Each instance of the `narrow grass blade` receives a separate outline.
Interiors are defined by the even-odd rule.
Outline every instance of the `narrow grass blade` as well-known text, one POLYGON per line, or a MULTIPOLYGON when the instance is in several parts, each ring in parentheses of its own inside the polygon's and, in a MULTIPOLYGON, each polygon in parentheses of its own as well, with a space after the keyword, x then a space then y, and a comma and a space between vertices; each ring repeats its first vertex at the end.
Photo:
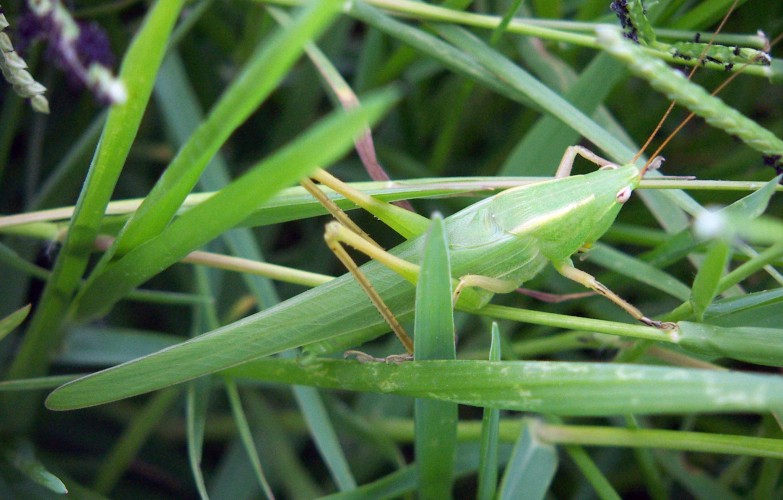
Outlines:
POLYGON ((522 95, 536 103, 542 109, 568 124, 575 130, 595 144, 616 161, 624 163, 630 160, 635 153, 628 147, 567 101, 508 59, 490 48, 474 35, 460 28, 452 26, 440 26, 439 31, 444 37, 478 61, 498 79, 512 89, 516 96, 522 95))
POLYGON ((730 246, 726 241, 718 240, 711 245, 694 280, 690 299, 696 318, 700 323, 703 319, 705 311, 719 292, 718 288, 730 257, 730 246))
POLYGON ((694 323, 680 320, 679 325, 681 338, 679 344, 683 348, 695 353, 709 356, 722 357, 768 366, 783 366, 783 329, 778 328, 738 327, 726 328, 704 323, 694 323))
POLYGON ((641 260, 631 257, 608 246, 599 243, 589 250, 588 259, 631 279, 648 285, 681 300, 686 300, 690 295, 689 287, 669 274, 641 260))
MULTIPOLYGON (((656 464, 652 449, 641 448, 634 448, 633 453, 638 465, 645 484, 652 500, 666 500, 668 497, 660 469, 656 464)), ((640 430, 639 419, 632 415, 625 415, 626 427, 631 430, 640 430)))
POLYGON ((0 319, 0 341, 23 322, 27 317, 31 309, 31 305, 29 304, 21 308, 8 315, 4 318, 0 319))
POLYGON ((538 500, 544 498, 549 488, 558 466, 557 452, 554 446, 539 441, 531 431, 530 425, 526 425, 520 434, 509 462, 506 467, 499 493, 499 498, 506 500, 518 499, 531 500, 538 500))
POLYGON ((203 447, 209 392, 211 384, 211 378, 205 377, 188 383, 186 395, 186 426, 188 457, 190 466, 199 496, 204 500, 209 499, 201 466, 203 453, 203 447))
POLYGON ((771 458, 783 458, 783 443, 780 439, 772 438, 674 430, 652 429, 635 429, 610 427, 542 424, 536 429, 540 438, 548 442, 560 444, 578 444, 588 446, 647 448, 655 448, 685 451, 742 455, 771 458))
POLYGON ((311 435, 320 454, 327 466, 335 483, 340 491, 349 491, 356 488, 357 484, 338 438, 320 394, 315 388, 310 387, 294 386, 294 395, 306 421, 311 435))
MULTIPOLYGON (((551 173, 567 147, 578 143, 580 139, 578 132, 561 120, 551 115, 540 117, 536 124, 515 147, 506 159, 500 171, 503 175, 534 175, 551 173), (548 147, 540 147, 543 142, 548 147)), ((621 65, 607 55, 598 55, 567 89, 561 89, 564 98, 587 115, 594 115, 596 110, 606 98, 616 82, 620 81, 627 73, 621 65)), ((569 75, 573 74, 571 67, 557 59, 554 64, 560 63, 557 74, 557 78, 563 78, 562 73, 569 75)), ((522 56, 528 60, 533 57, 531 50, 522 56)), ((533 49, 532 43, 522 41, 528 48, 533 49)), ((547 82, 551 86, 555 85, 555 81, 547 82)))
MULTIPOLYGON (((304 457, 299 456, 298 438, 287 431, 283 421, 283 415, 279 414, 255 391, 244 392, 244 404, 247 409, 246 413, 252 428, 254 444, 265 467, 273 477, 277 478, 286 498, 321 498, 323 494, 322 485, 311 475, 304 457)), ((247 474, 232 471, 228 474, 234 477, 236 482, 243 483, 247 474)), ((222 498, 244 498, 251 495, 216 495, 222 498)))
POLYGON ((621 500, 620 496, 612 486, 610 482, 598 467, 594 461, 583 447, 570 445, 562 447, 576 465, 598 495, 602 500, 621 500))
POLYGON ((240 436, 242 442, 248 457, 252 465, 253 471, 266 498, 272 499, 274 496, 263 472, 256 448, 248 422, 243 411, 241 401, 237 387, 234 381, 226 379, 225 384, 234 419, 237 424, 240 436))
POLYGON ((201 204, 188 211, 166 228, 160 236, 133 250, 117 261, 107 266, 101 275, 82 289, 74 316, 82 321, 106 313, 110 307, 131 290, 184 257, 189 252, 208 242, 247 217, 258 204, 268 199, 279 190, 293 183, 320 165, 328 165, 343 154, 352 143, 353 137, 369 123, 375 121, 389 108, 397 93, 388 89, 364 100, 362 108, 345 112, 335 112, 315 125, 291 144, 256 165, 242 176, 201 204))
POLYGON ((248 65, 226 91, 210 113, 181 149, 120 235, 115 246, 120 255, 159 234, 171 220, 187 195, 192 190, 209 161, 228 138, 272 91, 302 53, 306 44, 326 28, 337 15, 342 4, 341 0, 327 0, 310 3, 301 10, 291 27, 280 31, 270 40, 264 40, 248 65))
MULTIPOLYGON (((415 359, 420 360, 447 359, 456 359, 452 298, 450 262, 442 217, 437 213, 433 218, 426 240, 421 272, 416 290, 415 345, 415 359)), ((451 496, 456 446, 457 407, 455 403, 417 398, 415 406, 415 457, 419 475, 419 491, 422 498, 434 499, 447 498, 451 496)))
POLYGON ((17 470, 32 481, 44 487, 53 493, 60 495, 66 495, 68 491, 64 483, 56 476, 47 470, 43 464, 35 457, 35 453, 32 445, 30 442, 19 440, 6 448, 4 454, 7 461, 17 470))
POLYGON ((779 312, 783 304, 783 289, 779 288, 772 290, 758 292, 716 301, 709 306, 705 315, 710 323, 725 327, 750 325, 750 326, 774 328, 779 325, 779 312))
MULTIPOLYGON (((485 408, 483 414, 481 444, 481 452, 478 475, 477 499, 482 500, 493 500, 497 489, 498 469, 499 420, 500 410, 492 408, 485 408)), ((501 361, 501 342, 498 324, 494 321, 492 325, 489 361, 501 361)))
MULTIPOLYGON (((349 390, 389 393, 413 397, 427 397, 477 406, 565 415, 606 415, 684 413, 692 411, 705 412, 745 412, 768 411, 783 407, 783 380, 774 376, 732 372, 618 364, 611 365, 590 363, 453 361, 417 361, 395 366, 378 364, 364 365, 354 362, 322 359, 304 367, 291 361, 258 360, 224 371, 228 375, 263 381, 275 381, 349 390)), ((66 398, 67 385, 51 395, 48 403, 53 410, 78 407, 84 396, 66 398)))
MULTIPOLYGON (((93 244, 112 193, 138 129, 149 99, 157 70, 163 57, 168 37, 185 0, 157 1, 149 12, 141 29, 134 39, 123 60, 119 76, 126 85, 128 99, 125 104, 112 107, 77 205, 77 209, 62 250, 23 341, 22 345, 7 374, 9 378, 22 378, 42 374, 49 362, 50 355, 61 340, 60 331, 74 292, 80 281, 88 263, 93 244)), ((7 423, 19 428, 28 427, 34 420, 30 417, 35 401, 29 398, 24 403, 16 398, 6 398, 1 409, 7 415, 12 415, 7 423)))

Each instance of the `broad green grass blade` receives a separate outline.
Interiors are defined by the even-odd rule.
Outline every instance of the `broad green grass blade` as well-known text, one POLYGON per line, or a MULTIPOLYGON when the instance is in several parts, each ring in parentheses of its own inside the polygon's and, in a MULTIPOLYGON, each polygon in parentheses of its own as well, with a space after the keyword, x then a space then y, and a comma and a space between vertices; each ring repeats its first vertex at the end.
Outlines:
MULTIPOLYGON (((393 366, 382 364, 363 365, 355 362, 322 359, 305 367, 290 361, 258 360, 224 371, 229 375, 260 381, 275 381, 349 390, 378 392, 415 397, 428 397, 477 406, 565 415, 607 415, 700 412, 750 412, 775 410, 783 404, 783 380, 772 376, 730 372, 634 365, 607 365, 591 363, 451 361, 422 361, 393 366)), ((51 395, 48 403, 54 409, 66 409, 78 406, 79 401, 60 395, 67 392, 67 385, 51 395)))
MULTIPOLYGON (((456 359, 452 298, 450 262, 442 217, 437 213, 433 218, 426 239, 421 271, 416 291, 416 309, 414 343, 416 360, 456 359)), ((417 398, 415 406, 415 458, 419 474, 419 492, 422 498, 435 499, 451 496, 456 445, 457 407, 455 403, 417 398)))
POLYGON ((692 292, 690 299, 696 318, 700 323, 703 319, 705 310, 710 305, 717 294, 720 280, 724 273, 730 257, 730 249, 729 245, 726 241, 718 240, 711 245, 694 280, 692 292))
POLYGON ((717 357, 724 357, 767 366, 783 366, 783 329, 777 328, 765 328, 742 326, 724 328, 704 323, 696 323, 685 321, 679 321, 681 339, 679 345, 684 348, 694 353, 717 357))
MULTIPOLYGON (((110 110, 99 146, 94 157, 62 250, 19 350, 7 374, 8 378, 22 378, 42 374, 48 365, 50 354, 60 342, 60 329, 72 296, 81 279, 88 262, 93 244, 104 215, 105 210, 136 134, 148 102, 156 74, 164 53, 167 39, 184 3, 184 0, 158 1, 149 12, 141 29, 134 39, 123 60, 119 76, 125 84, 128 95, 127 102, 110 110)), ((33 400, 28 398, 23 404, 18 398, 6 398, 2 408, 21 429, 30 425, 33 400)))
MULTIPOLYGON (((483 413, 481 443, 481 452, 478 475, 478 484, 476 497, 480 500, 493 500, 497 489, 498 471, 498 453, 499 435, 498 437, 500 410, 491 408, 485 408, 483 413)), ((492 325, 489 361, 501 361, 501 342, 498 324, 494 321, 492 325)))
POLYGON ((281 30, 270 40, 264 40, 251 61, 224 94, 210 113, 179 152, 123 231, 116 244, 117 254, 122 255, 160 233, 170 221, 185 198, 195 185, 209 161, 232 133, 259 105, 277 85, 304 50, 304 46, 328 26, 338 13, 342 4, 341 0, 326 0, 310 3, 302 9, 290 29, 281 30))
POLYGON ((363 101, 363 107, 346 112, 336 112, 322 120, 289 145, 253 167, 246 173, 203 203, 193 208, 166 228, 158 237, 135 249, 105 268, 101 276, 82 289, 74 315, 77 319, 84 320, 105 314, 113 304, 134 288, 181 259, 191 251, 213 239, 245 218, 252 212, 252 208, 321 165, 328 165, 345 153, 355 135, 369 122, 376 122, 396 98, 396 92, 386 89, 363 101))
POLYGON ((522 430, 516 444, 510 460, 506 467, 505 472, 499 490, 499 498, 506 500, 518 499, 533 500, 539 500, 544 499, 558 467, 558 461, 557 452, 554 446, 539 441, 531 431, 531 426, 527 425, 522 430))
MULTIPOLYGON (((164 111, 163 115, 177 142, 181 146, 185 143, 194 131, 196 124, 203 122, 203 115, 198 100, 189 80, 182 61, 178 53, 170 53, 161 68, 161 77, 155 86, 156 100, 164 111)), ((250 231, 243 229, 225 232, 222 237, 234 255, 258 261, 264 261, 263 257, 250 231)), ((205 191, 218 191, 230 182, 228 167, 222 155, 219 151, 212 159, 199 179, 199 186, 205 191)), ((275 290, 268 279, 244 272, 243 279, 248 287, 256 296, 260 307, 277 301, 275 290)))
POLYGON ((779 310, 783 303, 783 289, 779 288, 767 291, 753 293, 714 302, 709 306, 705 315, 710 323, 725 327, 740 326, 751 326, 773 328, 779 326, 779 310))

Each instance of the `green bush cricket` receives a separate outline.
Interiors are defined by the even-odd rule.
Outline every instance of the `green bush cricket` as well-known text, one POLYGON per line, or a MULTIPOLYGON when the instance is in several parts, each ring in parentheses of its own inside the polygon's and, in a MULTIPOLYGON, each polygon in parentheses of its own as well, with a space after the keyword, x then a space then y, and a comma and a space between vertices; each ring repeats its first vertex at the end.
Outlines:
MULTIPOLYGON (((494 292, 511 291, 537 274, 550 262, 564 275, 609 297, 638 319, 648 324, 658 325, 571 264, 570 257, 581 248, 597 240, 606 231, 641 180, 644 171, 633 165, 616 166, 576 146, 567 152, 558 170, 558 177, 549 181, 508 190, 470 206, 446 219, 445 226, 451 245, 453 274, 457 277, 467 276, 468 285, 489 288, 475 293, 465 293, 457 306, 470 310, 486 304, 494 292), (598 170, 586 175, 568 176, 575 154, 581 154, 603 166, 598 170)), ((117 378, 116 400, 136 394, 133 382, 122 372, 133 365, 145 364, 148 382, 160 376, 167 378, 174 373, 183 381, 297 346, 326 341, 309 347, 314 352, 342 350, 385 333, 389 329, 350 273, 271 308, 241 320, 230 328, 219 329, 176 346, 80 380, 57 390, 48 401, 50 408, 64 409, 91 405, 91 382, 106 383, 106 377, 117 378), (229 341, 226 349, 210 350, 209 342, 229 341), (324 308, 323 294, 332 295, 339 298, 324 308), (196 365, 183 361, 195 358, 201 361, 196 365)), ((403 321, 412 316, 414 286, 376 260, 361 268, 391 311, 403 321)), ((393 256, 416 264, 422 238, 415 238, 388 252, 393 256)), ((408 268, 407 277, 415 280, 415 270, 408 268)))
MULTIPOLYGON (((654 322, 571 265, 570 257, 581 248, 595 241, 606 231, 641 180, 645 170, 634 165, 617 166, 581 148, 572 148, 566 152, 555 179, 539 184, 512 189, 477 203, 446 219, 446 229, 454 252, 452 268, 456 279, 480 289, 464 293, 457 305, 460 309, 473 310, 487 303, 494 293, 512 290, 537 274, 550 262, 564 275, 609 297, 638 319, 650 325, 672 327, 654 322), (603 167, 595 172, 581 176, 568 176, 574 158, 579 153, 603 167)), ((138 394, 179 381, 184 381, 290 348, 305 345, 314 353, 339 351, 375 337, 389 330, 351 274, 347 275, 304 293, 274 307, 174 347, 83 379, 58 389, 48 400, 49 408, 60 409, 83 407, 138 394), (110 385, 113 380, 115 389, 110 396, 93 393, 94 387, 110 385), (127 375, 144 371, 144 380, 127 375), (215 342, 222 344, 220 349, 212 349, 215 342), (335 297, 327 302, 323 297, 335 297)), ((415 281, 415 268, 396 261, 398 268, 394 272, 377 260, 362 266, 362 270, 394 315, 405 321, 413 314, 413 287, 406 280, 415 281)), ((414 238, 389 252, 393 256, 416 265, 421 245, 421 238, 414 238)), ((346 239, 345 234, 333 234, 335 240, 346 239)), ((661 339, 670 333, 659 332, 661 339)))

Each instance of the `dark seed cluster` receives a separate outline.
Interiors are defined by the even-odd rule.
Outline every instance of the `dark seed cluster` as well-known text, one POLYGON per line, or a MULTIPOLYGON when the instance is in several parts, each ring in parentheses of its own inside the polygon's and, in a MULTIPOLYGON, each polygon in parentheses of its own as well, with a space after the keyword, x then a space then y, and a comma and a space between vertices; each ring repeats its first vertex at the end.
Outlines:
POLYGON ((616 0, 610 3, 611 10, 615 12, 623 29, 625 37, 639 44, 638 35, 638 31, 631 18, 627 0, 616 0))

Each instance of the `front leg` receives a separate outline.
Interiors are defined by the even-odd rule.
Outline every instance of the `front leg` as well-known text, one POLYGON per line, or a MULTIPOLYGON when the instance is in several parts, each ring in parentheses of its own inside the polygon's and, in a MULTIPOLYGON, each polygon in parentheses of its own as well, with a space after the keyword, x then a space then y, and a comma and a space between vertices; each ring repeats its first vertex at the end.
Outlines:
POLYGON ((455 307, 463 289, 470 287, 483 289, 494 293, 509 293, 514 291, 518 288, 518 284, 511 281, 479 275, 465 275, 460 278, 458 283, 454 290, 452 298, 452 303, 455 307))
POLYGON ((591 162, 597 165, 601 168, 617 168, 617 165, 610 161, 594 153, 588 149, 582 146, 569 146, 565 152, 556 171, 555 178, 559 178, 568 177, 571 173, 574 161, 577 155, 581 156, 591 162))

